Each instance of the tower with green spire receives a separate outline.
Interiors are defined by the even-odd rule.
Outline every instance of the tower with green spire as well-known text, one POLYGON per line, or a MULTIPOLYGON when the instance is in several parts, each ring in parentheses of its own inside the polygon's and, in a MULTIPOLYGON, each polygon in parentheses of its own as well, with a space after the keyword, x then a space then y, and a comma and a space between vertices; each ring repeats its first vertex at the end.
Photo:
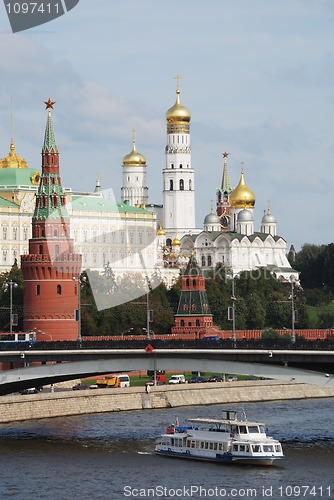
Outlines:
POLYGON ((42 151, 42 173, 36 197, 35 208, 32 220, 32 237, 29 241, 29 255, 21 255, 21 264, 24 281, 24 329, 29 332, 35 328, 41 337, 39 340, 46 340, 42 332, 50 334, 52 340, 77 340, 79 335, 79 324, 77 320, 79 275, 81 270, 82 256, 74 252, 74 242, 70 235, 70 222, 66 206, 66 199, 59 172, 59 152, 56 144, 51 112, 55 103, 50 99, 45 102, 48 114, 42 151))
POLYGON ((193 254, 190 258, 184 274, 181 279, 181 292, 177 312, 175 316, 175 325, 172 329, 172 333, 182 334, 187 333, 194 334, 194 338, 203 338, 213 325, 213 317, 210 311, 205 284, 205 279, 201 271, 193 254))
POLYGON ((227 163, 227 160, 229 153, 225 152, 223 153, 224 165, 221 186, 217 191, 217 214, 220 218, 221 222, 221 227, 223 231, 228 231, 230 228, 230 210, 229 195, 232 189, 231 188, 229 175, 227 163))

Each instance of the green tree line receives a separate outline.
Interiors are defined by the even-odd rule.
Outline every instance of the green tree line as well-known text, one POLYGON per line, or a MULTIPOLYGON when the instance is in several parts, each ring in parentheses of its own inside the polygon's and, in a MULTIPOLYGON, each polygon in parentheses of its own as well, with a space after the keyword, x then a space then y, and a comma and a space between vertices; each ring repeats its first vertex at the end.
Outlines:
MULTIPOLYGON (((334 244, 320 245, 305 244, 291 263, 293 268, 300 272, 300 286, 293 286, 288 282, 279 282, 265 268, 242 273, 234 279, 236 329, 291 329, 292 313, 292 292, 297 316, 296 328, 332 328, 334 324, 334 244)), ((81 279, 81 315, 82 335, 121 335, 145 333, 147 319, 147 295, 126 303, 99 311, 96 306, 93 294, 88 280, 81 279)), ((174 323, 174 315, 177 310, 181 288, 181 278, 169 289, 161 282, 148 293, 149 309, 153 311, 153 321, 150 325, 151 330, 159 334, 169 333, 174 323)), ((232 326, 227 317, 227 310, 232 304, 232 282, 222 266, 218 265, 215 270, 206 275, 206 287, 210 309, 216 325, 225 330, 230 330, 232 326)), ((5 284, 11 281, 17 283, 17 287, 12 286, 12 298, 13 312, 18 314, 19 318, 18 328, 22 329, 23 309, 23 278, 20 270, 15 263, 10 272, 0 275, 0 329, 9 330, 10 293, 5 284)), ((101 276, 101 281, 105 280, 106 293, 113 293, 113 280, 106 276, 101 276)), ((85 271, 80 278, 87 278, 85 271)))

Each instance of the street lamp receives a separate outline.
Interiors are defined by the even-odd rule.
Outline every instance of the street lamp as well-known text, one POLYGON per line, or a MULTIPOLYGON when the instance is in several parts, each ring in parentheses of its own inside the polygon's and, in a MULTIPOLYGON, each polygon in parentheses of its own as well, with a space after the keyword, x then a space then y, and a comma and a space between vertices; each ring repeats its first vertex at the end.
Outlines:
POLYGON ((82 342, 81 329, 81 284, 86 283, 87 279, 84 275, 80 280, 80 276, 77 277, 73 276, 72 279, 78 283, 78 307, 77 311, 76 318, 78 322, 78 342, 81 347, 82 342))
POLYGON ((292 323, 291 330, 291 343, 293 343, 294 344, 296 340, 295 335, 295 318, 294 299, 294 292, 295 278, 292 274, 290 277, 291 289, 291 319, 292 323))
POLYGON ((235 303, 236 299, 235 294, 235 287, 233 270, 232 269, 228 271, 227 271, 226 275, 229 276, 232 281, 232 291, 231 295, 232 305, 233 306, 229 308, 228 320, 232 320, 232 338, 233 346, 237 345, 236 344, 236 335, 235 314, 235 303))
POLYGON ((11 279, 11 281, 5 283, 4 286, 4 291, 6 292, 8 289, 9 287, 10 295, 10 333, 12 333, 13 329, 13 304, 12 291, 13 285, 15 289, 18 285, 15 281, 14 283, 11 279))
POLYGON ((47 332, 45 332, 41 330, 36 327, 35 328, 34 326, 33 331, 38 332, 42 335, 48 335, 50 337, 50 341, 53 341, 53 337, 52 337, 51 333, 47 332))

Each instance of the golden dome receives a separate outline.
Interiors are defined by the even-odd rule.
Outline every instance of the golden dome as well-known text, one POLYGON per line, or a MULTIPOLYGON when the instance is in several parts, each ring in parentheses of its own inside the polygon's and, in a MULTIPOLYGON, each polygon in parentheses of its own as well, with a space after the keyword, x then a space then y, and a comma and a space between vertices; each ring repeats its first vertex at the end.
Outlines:
POLYGON ((253 208, 255 204, 255 196, 252 190, 248 188, 245 182, 244 177, 244 172, 242 171, 241 175, 240 180, 236 188, 231 192, 229 196, 229 200, 231 207, 240 208, 253 208))
POLYGON ((163 228, 161 227, 160 226, 157 232, 157 236, 165 236, 166 234, 163 228))
POLYGON ((14 141, 12 140, 11 139, 10 150, 9 155, 0 160, 0 168, 28 168, 27 162, 16 154, 15 149, 14 141))
POLYGON ((180 246, 181 244, 180 240, 176 237, 175 237, 172 242, 172 246, 174 247, 175 246, 180 246))
POLYGON ((176 101, 174 105, 167 111, 166 116, 166 121, 169 123, 185 123, 183 122, 189 123, 191 119, 191 114, 189 110, 180 103, 180 91, 178 88, 176 91, 176 101))
POLYGON ((136 151, 136 146, 134 141, 132 151, 128 154, 124 156, 123 161, 123 166, 129 166, 127 165, 136 166, 142 166, 146 165, 146 158, 141 154, 136 151))

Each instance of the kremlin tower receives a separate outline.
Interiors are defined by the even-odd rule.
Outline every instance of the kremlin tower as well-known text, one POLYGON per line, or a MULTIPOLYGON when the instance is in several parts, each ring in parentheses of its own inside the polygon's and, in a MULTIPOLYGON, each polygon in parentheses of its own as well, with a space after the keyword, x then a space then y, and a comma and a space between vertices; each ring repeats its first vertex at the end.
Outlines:
POLYGON ((213 317, 210 312, 205 285, 205 279, 197 263, 194 255, 192 255, 189 261, 186 269, 181 279, 181 293, 177 313, 175 316, 175 325, 172 329, 172 333, 193 333, 196 338, 203 338, 208 333, 212 333, 213 321, 213 317))
MULTIPOLYGON (((195 221, 195 199, 194 170, 191 165, 190 130, 190 125, 191 115, 189 110, 180 103, 180 91, 177 83, 176 96, 176 103, 166 112, 167 130, 167 143, 165 151, 166 157, 166 165, 163 171, 163 226, 168 238, 172 239, 176 237, 176 232, 180 237, 196 230, 195 221)), ((176 77, 178 82, 180 77, 176 77)))
POLYGON ((29 241, 29 255, 21 255, 21 264, 24 281, 24 331, 30 331, 36 328, 38 340, 77 340, 79 335, 78 306, 79 297, 78 289, 82 255, 74 253, 74 243, 70 236, 70 223, 66 205, 66 200, 59 173, 59 154, 55 139, 51 113, 54 103, 50 99, 45 103, 48 115, 42 152, 42 173, 38 190, 36 196, 35 208, 32 220, 32 237, 29 241))
POLYGON ((230 228, 230 210, 229 195, 231 191, 231 188, 229 176, 227 164, 227 160, 229 153, 225 152, 223 154, 224 162, 224 166, 222 178, 221 187, 217 191, 217 208, 216 212, 220 219, 221 227, 221 231, 228 231, 230 228))

